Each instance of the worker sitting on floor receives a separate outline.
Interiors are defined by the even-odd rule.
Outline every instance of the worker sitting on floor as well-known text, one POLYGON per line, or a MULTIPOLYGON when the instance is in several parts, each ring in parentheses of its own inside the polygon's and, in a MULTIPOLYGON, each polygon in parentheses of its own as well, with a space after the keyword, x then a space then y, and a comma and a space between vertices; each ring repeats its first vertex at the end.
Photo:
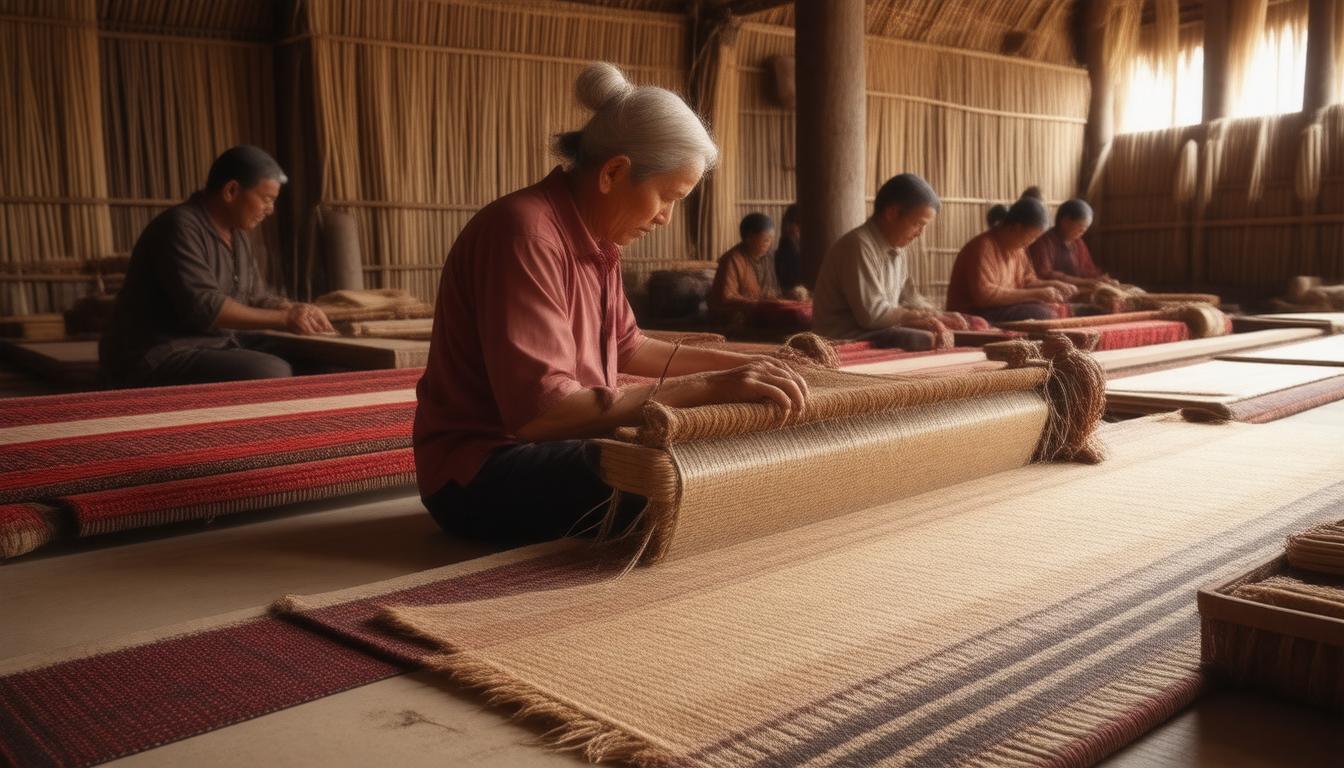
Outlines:
POLYGON ((1039 319, 1052 319, 1070 314, 1065 303, 1079 291, 1076 287, 1063 281, 1040 279, 1033 270, 1025 249, 1043 233, 1047 224, 1046 209, 1039 200, 1024 196, 1011 206, 1002 224, 977 236, 962 248, 955 260, 950 279, 947 300, 948 310, 977 314, 993 322, 1039 319))
MULTIPOLYGON (((539 182, 488 204, 467 223, 449 252, 442 273, 427 370, 419 385, 413 440, 420 493, 433 518, 450 533, 491 540, 538 541, 595 529, 613 492, 599 475, 594 450, 585 440, 637 422, 649 401, 678 406, 764 401, 776 404, 784 418, 803 409, 807 386, 799 375, 775 359, 670 344, 641 335, 624 292, 620 269, 621 248, 670 222, 676 204, 687 196, 717 159, 718 150, 701 121, 677 95, 657 87, 634 87, 610 64, 593 64, 578 77, 577 99, 594 114, 583 129, 557 136, 554 149, 565 163, 539 182), (618 372, 635 375, 663 381, 617 387, 618 372)), ((638 498, 619 510, 629 518, 638 513, 638 498)))
POLYGON ((774 271, 773 261, 770 256, 775 236, 775 225, 770 217, 762 213, 750 213, 742 219, 739 226, 740 241, 720 257, 708 300, 710 311, 720 319, 738 312, 749 311, 757 302, 778 298, 779 292, 774 271))
POLYGON ((844 235, 833 245, 823 261, 813 295, 813 327, 817 333, 834 339, 869 340, 876 346, 919 350, 952 345, 951 331, 985 326, 957 313, 940 313, 918 292, 911 278, 904 248, 917 239, 938 214, 942 204, 931 186, 916 174, 901 174, 887 181, 877 192, 873 215, 864 224, 844 235))
POLYGON ((273 212, 274 202, 287 178, 275 160, 261 149, 244 145, 227 150, 212 163, 204 190, 153 218, 137 240, 109 325, 100 342, 100 366, 107 383, 122 386, 151 386, 286 377, 293 374, 289 362, 266 351, 265 337, 237 332, 276 328, 309 335, 333 330, 321 310, 310 304, 292 303, 270 292, 258 269, 247 234, 273 212))
POLYGON ((1055 225, 1029 246, 1028 253, 1035 273, 1042 279, 1061 281, 1077 286, 1083 294, 1089 293, 1099 286, 1119 283, 1104 273, 1093 261, 1088 248, 1082 238, 1092 223, 1093 211, 1083 199, 1071 199, 1062 204, 1057 211, 1055 225))

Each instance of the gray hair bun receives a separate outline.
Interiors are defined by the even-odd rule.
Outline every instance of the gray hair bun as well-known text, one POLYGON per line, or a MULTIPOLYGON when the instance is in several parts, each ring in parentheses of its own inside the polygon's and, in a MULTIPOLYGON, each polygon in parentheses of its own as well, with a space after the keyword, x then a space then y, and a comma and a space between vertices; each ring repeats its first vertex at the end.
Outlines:
POLYGON ((587 66, 576 80, 575 91, 578 101, 590 111, 597 112, 613 101, 627 97, 635 91, 635 87, 616 66, 605 62, 597 62, 587 66))

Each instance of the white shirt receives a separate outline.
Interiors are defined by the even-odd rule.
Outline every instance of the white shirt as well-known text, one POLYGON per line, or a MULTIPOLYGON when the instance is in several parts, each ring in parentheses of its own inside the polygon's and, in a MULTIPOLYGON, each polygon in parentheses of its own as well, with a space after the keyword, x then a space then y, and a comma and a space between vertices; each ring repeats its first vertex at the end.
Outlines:
POLYGON ((813 331, 826 337, 839 339, 856 338, 870 331, 896 326, 907 310, 933 310, 932 306, 916 289, 910 277, 906 257, 903 250, 890 245, 874 220, 870 220, 841 237, 830 249, 821 266, 813 295, 813 331))

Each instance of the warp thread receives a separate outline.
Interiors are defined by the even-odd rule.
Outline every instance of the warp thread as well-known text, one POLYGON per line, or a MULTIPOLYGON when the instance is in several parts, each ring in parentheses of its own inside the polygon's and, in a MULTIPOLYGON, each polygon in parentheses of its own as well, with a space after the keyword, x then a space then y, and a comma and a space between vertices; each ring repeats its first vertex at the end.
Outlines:
POLYGON ((1044 387, 1044 394, 1050 410, 1046 425, 1034 457, 1035 461, 1068 461, 1091 464, 1100 463, 1105 457, 1105 449, 1094 432, 1106 409, 1104 370, 1090 354, 1076 348, 1071 340, 1063 333, 1049 333, 1041 343, 1040 353, 1048 372, 1044 387))
POLYGON ((839 356, 831 342, 813 332, 803 332, 790 335, 774 354, 782 359, 792 362, 800 362, 832 369, 839 368, 841 362, 839 356))

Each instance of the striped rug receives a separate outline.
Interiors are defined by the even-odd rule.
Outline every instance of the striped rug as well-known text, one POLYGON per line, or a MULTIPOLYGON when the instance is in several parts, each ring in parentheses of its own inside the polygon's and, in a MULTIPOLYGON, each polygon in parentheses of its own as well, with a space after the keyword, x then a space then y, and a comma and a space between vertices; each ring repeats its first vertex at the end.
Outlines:
POLYGON ((1171 416, 1119 425, 1106 433, 1113 455, 1102 466, 1033 466, 609 578, 593 566, 543 557, 498 570, 488 591, 516 593, 468 602, 445 598, 454 585, 432 574, 353 592, 284 601, 300 621, 384 653, 415 659, 429 642, 438 650, 422 661, 556 726, 555 743, 601 757, 654 765, 732 766, 987 765, 1089 766, 1193 701, 1201 689, 1195 590, 1279 551, 1286 533, 1344 514, 1344 450, 1337 439, 1344 414, 1309 415, 1269 425, 1191 426, 1171 416))
POLYGON ((403 485, 415 481, 410 444, 418 371, 362 373, 7 400, 0 423, 0 504, 27 512, 0 515, 0 559, 23 554, 68 532, 80 536, 188 520, 403 485))
POLYGON ((1202 426, 1149 418, 1105 428, 1113 457, 1103 466, 1035 465, 771 538, 622 575, 570 542, 554 542, 335 593, 284 599, 285 620, 252 611, 81 648, 0 662, 0 762, 29 766, 90 766, 375 681, 428 662, 518 701, 543 689, 553 698, 539 707, 596 757, 634 757, 651 764, 727 766, 890 765, 1087 765, 1125 744, 1194 698, 1200 689, 1194 589, 1280 550, 1284 533, 1344 515, 1343 458, 1335 436, 1344 424, 1344 407, 1333 406, 1270 425, 1202 426), (396 616, 409 633, 388 627, 389 606, 396 616), (1301 447, 1293 456, 1281 448, 1291 439, 1301 447))

